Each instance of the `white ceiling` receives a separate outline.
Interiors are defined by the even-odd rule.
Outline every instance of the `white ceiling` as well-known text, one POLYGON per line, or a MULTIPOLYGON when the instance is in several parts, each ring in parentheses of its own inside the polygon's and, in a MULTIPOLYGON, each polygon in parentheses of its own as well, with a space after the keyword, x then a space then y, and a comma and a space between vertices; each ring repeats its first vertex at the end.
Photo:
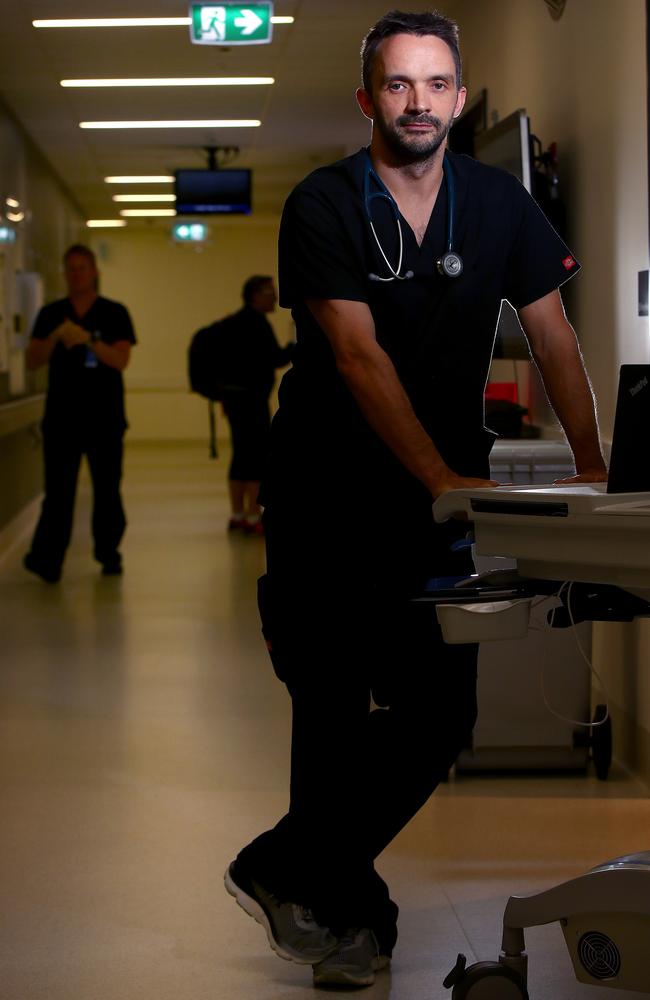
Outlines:
MULTIPOLYGON (((295 16, 293 25, 275 25, 272 44, 223 48, 190 44, 188 27, 49 29, 33 29, 32 19, 45 18, 145 16, 186 17, 189 4, 183 0, 0 0, 0 96, 53 167, 87 218, 116 218, 119 206, 112 202, 115 186, 103 183, 106 174, 168 174, 176 168, 206 166, 205 145, 237 145, 242 150, 233 165, 254 168, 254 210, 259 215, 278 212, 290 188, 317 164, 330 161, 366 142, 370 130, 355 103, 354 92, 359 82, 359 44, 366 30, 392 6, 389 0, 276 0, 274 14, 295 16), (274 76, 274 86, 66 90, 58 85, 62 78, 214 76, 254 76, 274 76), (254 129, 89 131, 78 128, 82 120, 187 119, 261 119, 262 126, 254 129)), ((427 10, 431 5, 408 1, 407 9, 427 10)))

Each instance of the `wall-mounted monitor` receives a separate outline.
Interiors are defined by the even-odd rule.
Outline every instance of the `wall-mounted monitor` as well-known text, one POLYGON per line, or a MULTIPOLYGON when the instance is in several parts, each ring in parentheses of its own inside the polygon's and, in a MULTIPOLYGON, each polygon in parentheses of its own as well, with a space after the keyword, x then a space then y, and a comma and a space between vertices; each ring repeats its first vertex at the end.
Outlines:
POLYGON ((247 169, 223 168, 225 169, 179 169, 175 173, 176 214, 181 215, 243 214, 250 214, 252 209, 251 196, 251 171, 247 169))
MULTIPOLYGON (((532 192, 532 161, 530 127, 529 120, 525 110, 519 109, 490 128, 474 136, 475 157, 482 162, 505 170, 515 175, 529 192, 532 192)), ((515 310, 504 300, 500 314, 493 358, 522 359, 530 359, 529 350, 515 310)))
POLYGON ((532 192, 531 149, 530 124, 525 110, 519 109, 488 129, 475 135, 474 142, 476 159, 487 164, 501 168, 515 175, 529 192, 532 192))

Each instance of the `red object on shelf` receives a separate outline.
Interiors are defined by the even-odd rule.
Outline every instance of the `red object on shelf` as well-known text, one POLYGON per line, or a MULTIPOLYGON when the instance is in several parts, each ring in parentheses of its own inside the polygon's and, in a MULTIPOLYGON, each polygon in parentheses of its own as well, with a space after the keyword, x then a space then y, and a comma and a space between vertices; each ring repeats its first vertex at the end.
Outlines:
POLYGON ((491 382, 486 386, 485 395, 485 399, 498 400, 505 400, 514 403, 518 403, 518 387, 516 382, 491 382))

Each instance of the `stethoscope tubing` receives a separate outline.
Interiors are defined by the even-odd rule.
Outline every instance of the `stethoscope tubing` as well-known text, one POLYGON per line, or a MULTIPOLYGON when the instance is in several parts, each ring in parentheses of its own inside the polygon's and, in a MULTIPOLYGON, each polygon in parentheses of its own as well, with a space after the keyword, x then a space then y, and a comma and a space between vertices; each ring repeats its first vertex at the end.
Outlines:
MULTIPOLYGON (((369 226, 382 258, 390 273, 389 277, 383 277, 374 274, 370 275, 372 280, 383 281, 404 280, 413 276, 413 272, 408 271, 402 276, 401 271, 403 260, 403 236, 398 207, 393 197, 373 167, 368 153, 366 150, 366 168, 364 174, 364 207, 369 226), (398 232, 399 244, 397 267, 393 268, 381 244, 372 220, 371 209, 372 200, 382 199, 388 202, 391 208, 398 232), (374 192, 370 190, 371 179, 375 181, 380 190, 374 192)), ((455 213, 455 187, 452 167, 446 155, 443 160, 443 168, 445 179, 447 183, 447 253, 453 253, 453 233, 455 213)))

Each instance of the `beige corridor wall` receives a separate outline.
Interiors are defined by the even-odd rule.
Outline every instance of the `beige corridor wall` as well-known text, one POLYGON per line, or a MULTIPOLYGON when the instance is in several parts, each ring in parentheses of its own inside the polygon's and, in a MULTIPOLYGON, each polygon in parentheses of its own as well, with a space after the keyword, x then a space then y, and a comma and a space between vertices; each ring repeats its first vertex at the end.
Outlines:
MULTIPOLYGON (((241 307, 241 284, 253 273, 276 276, 277 237, 278 219, 272 218, 259 221, 249 218, 210 223, 210 243, 202 248, 172 242, 169 225, 137 225, 95 236, 93 243, 98 255, 102 293, 126 303, 133 319, 139 341, 125 376, 130 441, 147 440, 164 441, 205 440, 207 436, 207 402, 189 393, 187 377, 187 346, 194 330, 241 307)), ((292 338, 291 316, 286 310, 279 310, 269 317, 282 344, 292 338)))
MULTIPOLYGON (((547 144, 558 141, 562 183, 569 211, 570 245, 583 264, 583 273, 568 286, 566 298, 570 316, 577 330, 599 403, 601 427, 605 437, 611 436, 619 364, 650 361, 648 319, 637 316, 637 272, 648 267, 648 188, 646 96, 645 7, 643 0, 568 0, 561 20, 553 22, 542 0, 455 0, 452 10, 461 27, 466 80, 471 94, 487 87, 489 109, 502 117, 522 106, 530 115, 532 130, 547 144)), ((617 755, 650 783, 650 622, 640 621, 631 625, 594 625, 594 658, 609 693, 617 755)), ((596 684, 595 699, 604 697, 596 684)))
MULTIPOLYGON (((85 229, 81 212, 31 140, 0 99, 0 212, 4 209, 6 197, 18 199, 25 211, 25 220, 16 226, 16 243, 3 246, 5 292, 12 311, 22 317, 16 277, 20 271, 37 272, 42 280, 45 300, 64 294, 61 258, 66 247, 83 236, 85 229)), ((0 555, 21 531, 22 515, 42 490, 42 459, 37 430, 42 411, 42 394, 48 374, 43 370, 35 374, 29 372, 22 386, 14 388, 7 372, 0 372, 0 475, 2 482, 0 493, 0 555)), ((22 348, 17 345, 11 349, 10 362, 23 369, 22 348)))

